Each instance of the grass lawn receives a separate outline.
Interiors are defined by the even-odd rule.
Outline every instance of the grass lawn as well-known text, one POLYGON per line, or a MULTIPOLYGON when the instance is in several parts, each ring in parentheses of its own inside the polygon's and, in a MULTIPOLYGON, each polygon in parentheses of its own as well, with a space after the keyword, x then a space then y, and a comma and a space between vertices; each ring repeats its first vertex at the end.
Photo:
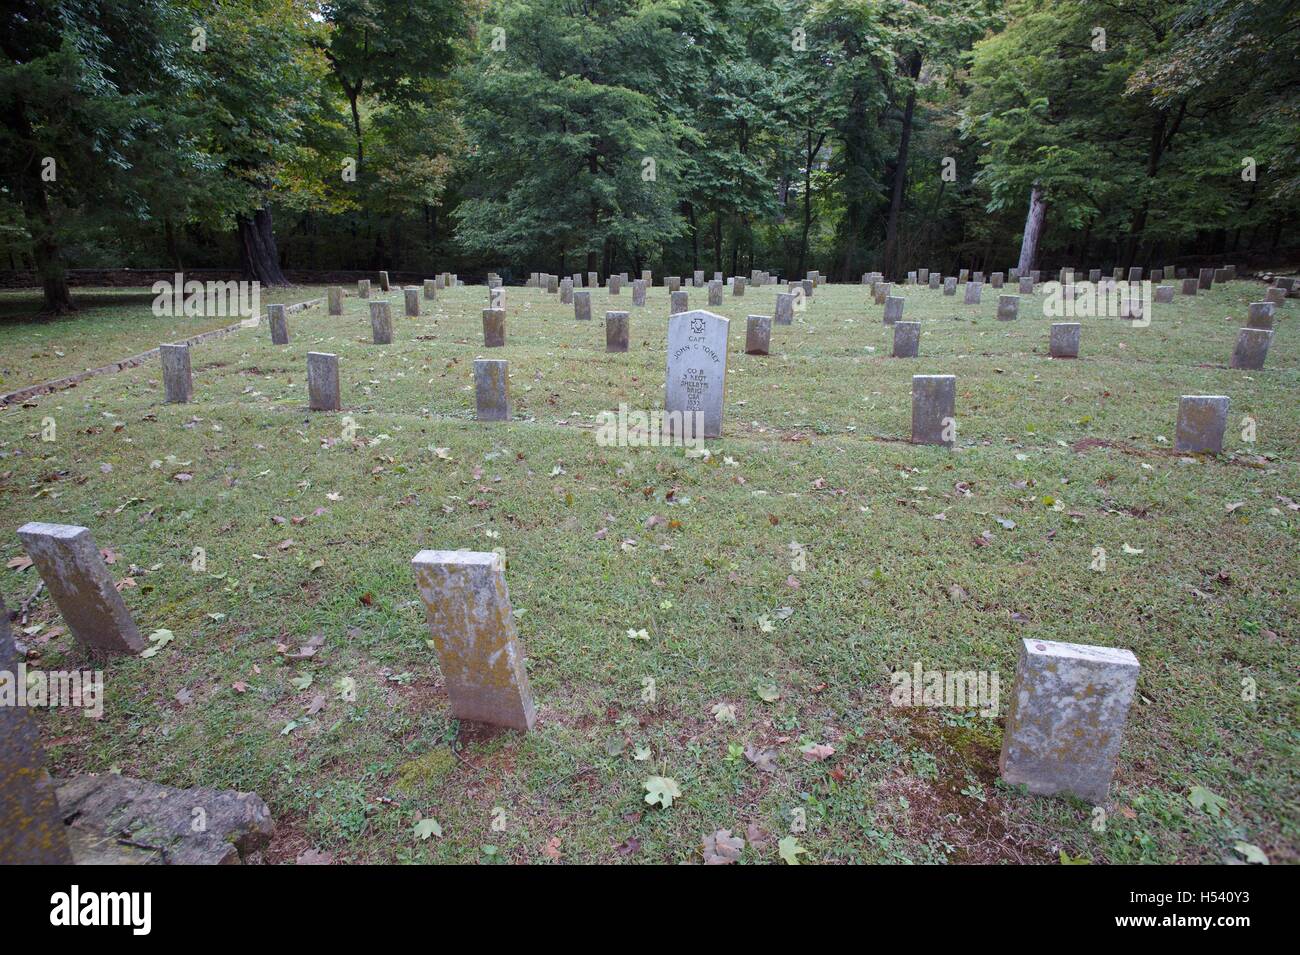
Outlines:
MULTIPOLYGON (((778 840, 794 835, 805 862, 1058 862, 1218 862, 1249 842, 1278 862, 1297 862, 1297 652, 1300 350, 1288 304, 1263 373, 1226 369, 1238 329, 1262 286, 1245 280, 1157 308, 1150 327, 1084 318, 1080 360, 1050 361, 1040 295, 1024 298, 1018 322, 995 322, 996 291, 975 307, 928 289, 906 288, 906 318, 924 322, 919 360, 889 359, 891 334, 865 287, 823 286, 793 326, 774 326, 771 357, 744 355, 745 314, 773 312, 777 287, 753 288, 715 310, 732 319, 725 434, 706 459, 675 449, 598 447, 593 426, 602 409, 651 408, 663 397, 668 292, 654 287, 643 310, 596 290, 591 324, 539 289, 507 288, 507 344, 515 419, 506 425, 473 421, 472 360, 481 354, 482 286, 443 291, 421 318, 402 318, 401 291, 392 292, 395 344, 371 345, 367 305, 350 294, 339 319, 318 308, 289 317, 291 345, 272 347, 266 325, 194 347, 195 402, 165 406, 156 362, 0 413, 0 560, 22 554, 13 529, 31 519, 91 527, 142 631, 175 634, 154 656, 111 662, 101 720, 58 709, 41 715, 55 773, 119 771, 177 786, 206 785, 258 791, 279 823, 269 861, 290 861, 312 848, 341 861, 698 862, 702 836, 724 828, 748 836, 743 862, 779 862, 778 840), (997 757, 1020 639, 1029 637, 1131 648, 1143 667, 1104 824, 1081 802, 1031 797, 997 782, 997 757), (535 733, 458 741, 409 564, 420 548, 501 550, 540 716, 535 733), (999 672, 1001 715, 890 706, 891 671, 924 668, 999 672), (958 450, 909 445, 910 375, 957 375, 958 450), (1172 453, 1178 397, 1187 393, 1232 396, 1225 455, 1216 460, 1172 453), (340 354, 344 413, 306 412, 306 351, 340 354), (631 310, 631 351, 604 354, 605 308, 631 310), (645 779, 672 777, 683 794, 667 809, 646 805, 645 779), (1188 800, 1194 786, 1223 797, 1218 816, 1188 800), (420 818, 437 820, 443 835, 416 838, 420 818), (828 760, 804 759, 808 743, 834 747, 828 760), (1105 572, 1090 570, 1096 546, 1109 555, 1105 572), (1255 419, 1256 441, 1242 441, 1242 417, 1255 419), (42 419, 55 419, 56 441, 41 441, 42 419), (205 550, 206 570, 192 570, 193 548, 205 550), (744 755, 771 749, 765 770, 744 755), (315 655, 287 659, 316 638, 315 655)), ((0 327, 0 362, 7 387, 75 371, 205 328, 201 321, 153 319, 142 292, 54 325, 0 327)), ((46 668, 82 662, 43 592, 17 633, 46 668)), ((4 600, 16 609, 38 585, 34 570, 0 569, 4 600)), ((294 289, 289 302, 325 294, 323 289, 294 289)))

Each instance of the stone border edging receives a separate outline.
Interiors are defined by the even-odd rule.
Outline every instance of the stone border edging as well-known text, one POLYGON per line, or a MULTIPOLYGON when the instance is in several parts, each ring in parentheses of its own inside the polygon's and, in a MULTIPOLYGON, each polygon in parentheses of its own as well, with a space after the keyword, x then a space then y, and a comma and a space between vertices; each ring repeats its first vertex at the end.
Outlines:
MULTIPOLYGON (((65 377, 35 384, 0 395, 0 408, 39 395, 49 394, 75 387, 79 383, 90 378, 115 373, 138 366, 146 361, 159 355, 159 347, 125 359, 65 377)), ((242 322, 215 329, 175 342, 175 344, 191 345, 225 336, 247 326, 242 322)), ((317 298, 286 306, 286 314, 291 314, 319 305, 325 298, 317 298)), ((258 318, 259 326, 262 319, 260 314, 258 318)))

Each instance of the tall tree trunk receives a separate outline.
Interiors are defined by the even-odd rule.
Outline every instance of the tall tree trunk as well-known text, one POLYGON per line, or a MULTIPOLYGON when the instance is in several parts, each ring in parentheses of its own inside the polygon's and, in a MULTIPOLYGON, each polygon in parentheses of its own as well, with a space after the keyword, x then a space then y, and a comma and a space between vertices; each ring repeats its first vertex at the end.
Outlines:
POLYGON ((250 216, 240 214, 236 219, 240 244, 242 270, 245 276, 266 286, 285 286, 289 284, 281 269, 269 205, 265 205, 250 216))
POLYGON ((1034 270, 1038 255, 1038 248, 1045 217, 1046 205, 1042 187, 1036 182, 1032 188, 1018 265, 1022 275, 1034 270))
MULTIPOLYGON (((76 310, 67 281, 66 270, 37 157, 34 152, 17 172, 17 198, 24 212, 27 228, 31 237, 33 263, 42 283, 43 299, 40 320, 46 320, 76 310)), ((36 136, 20 99, 7 111, 6 124, 21 142, 33 143, 36 136)))
POLYGON ((699 270, 699 240, 695 210, 693 203, 685 203, 688 219, 690 226, 692 246, 692 254, 691 265, 692 271, 699 270))
POLYGON ((905 192, 907 164, 916 102, 916 81, 919 77, 922 61, 919 53, 914 53, 908 61, 907 71, 911 81, 903 115, 898 151, 895 164, 889 214, 886 231, 883 270, 886 278, 895 278, 898 274, 898 231, 905 192))
POLYGON ((722 272, 722 219, 721 210, 716 210, 714 218, 714 233, 713 237, 714 251, 714 271, 722 272))

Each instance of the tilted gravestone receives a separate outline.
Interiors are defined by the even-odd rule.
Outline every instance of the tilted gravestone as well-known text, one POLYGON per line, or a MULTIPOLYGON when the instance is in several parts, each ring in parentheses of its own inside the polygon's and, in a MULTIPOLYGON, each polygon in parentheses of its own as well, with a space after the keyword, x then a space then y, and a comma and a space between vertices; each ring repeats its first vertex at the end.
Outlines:
POLYGON ((1284 306, 1287 293, 1284 289, 1278 287, 1271 287, 1266 290, 1265 300, 1279 307, 1284 306))
POLYGON ((391 290, 389 275, 387 271, 379 271, 379 281, 381 289, 386 292, 391 290))
POLYGON ((452 718, 527 731, 534 726, 536 715, 505 577, 504 562, 500 555, 490 552, 423 550, 413 558, 413 570, 446 687, 452 718))
POLYGON ((1011 702, 1005 725, 998 769, 1002 779, 1014 786, 1023 785, 1032 793, 1043 795, 1068 793, 1095 804, 1104 804, 1113 775, 1139 673, 1138 660, 1129 650, 1028 639, 1022 641, 1011 702))
POLYGON ((327 292, 328 308, 328 316, 338 316, 342 314, 343 296, 343 288, 336 286, 328 288, 327 292))
POLYGON ((942 445, 950 448, 955 445, 955 375, 913 375, 912 380, 912 409, 911 442, 918 444, 942 445))
POLYGON ((902 319, 905 299, 900 296, 888 296, 885 301, 883 316, 883 324, 888 325, 893 325, 902 319))
MULTIPOLYGON (((1003 321, 1018 320, 1018 313, 1020 298, 1018 295, 1000 295, 998 299, 997 312, 996 316, 998 320, 1003 321)), ((1023 283, 1029 280, 1021 280, 1023 283)))
POLYGON ((184 344, 161 344, 159 351, 164 383, 165 401, 169 403, 189 403, 193 390, 190 351, 189 346, 184 344))
POLYGON ((404 297, 405 317, 418 317, 420 314, 420 288, 417 286, 408 286, 403 289, 404 297))
POLYGON ((794 304, 795 296, 789 293, 777 293, 776 298, 774 320, 776 325, 791 325, 793 321, 794 304))
POLYGON ((629 333, 629 313, 624 311, 606 311, 606 351, 612 353, 624 352, 628 351, 629 333))
POLYGON ((702 437, 721 437, 726 384, 727 343, 729 328, 729 319, 704 310, 694 310, 671 315, 668 328, 667 367, 664 407, 667 413, 680 413, 685 419, 697 412, 702 415, 702 437))
POLYGON ((476 419, 480 421, 508 421, 510 417, 509 384, 508 379, 508 361, 497 359, 475 359, 474 364, 474 372, 476 399, 476 419))
POLYGON ((1263 370, 1268 350, 1274 333, 1271 329, 1259 328, 1241 328, 1230 362, 1230 368, 1248 370, 1263 370))
POLYGON ((587 321, 591 320, 591 292, 587 290, 575 291, 573 297, 575 320, 583 321, 587 321))
MULTIPOLYGON (((38 723, 30 707, 0 703, 0 865, 38 865, 71 864, 73 860, 53 781, 46 774, 38 723)), ((13 639, 7 609, 0 597, 0 680, 14 684, 20 671, 20 658, 13 639)), ((12 694, 16 686, 10 685, 4 689, 12 694)))
POLYGON ((1049 349, 1052 358, 1078 358, 1081 332, 1081 325, 1077 323, 1053 323, 1050 330, 1049 349))
POLYGON ((1214 268, 1200 268, 1198 275, 1198 288, 1204 290, 1211 290, 1214 280, 1214 268))
POLYGON ((490 308, 482 310, 482 322, 484 342, 484 347, 489 348, 505 346, 505 325, 506 313, 504 309, 498 308, 490 308))
POLYGON ((135 654, 144 649, 145 644, 118 591, 90 531, 86 527, 38 522, 30 522, 19 528, 17 534, 76 641, 93 656, 100 657, 116 654, 135 654))
POLYGON ((919 353, 919 340, 921 332, 921 322, 898 322, 894 323, 892 357, 899 358, 916 358, 919 353))
POLYGON ((772 318, 765 315, 748 315, 747 320, 747 329, 745 350, 747 354, 764 355, 769 354, 772 318))
POLYGON ((341 411, 341 396, 339 380, 339 360, 337 354, 314 352, 307 352, 307 369, 309 400, 309 411, 341 411))
POLYGON ((268 306, 268 318, 272 343, 276 345, 287 345, 289 341, 285 306, 281 304, 273 304, 268 306))
POLYGON ((1175 450, 1180 452, 1221 454, 1230 401, 1227 396, 1185 395, 1180 398, 1176 430, 1175 450))
POLYGON ((393 340, 391 313, 388 301, 376 301, 370 303, 370 314, 372 329, 372 339, 374 344, 391 344, 393 340))

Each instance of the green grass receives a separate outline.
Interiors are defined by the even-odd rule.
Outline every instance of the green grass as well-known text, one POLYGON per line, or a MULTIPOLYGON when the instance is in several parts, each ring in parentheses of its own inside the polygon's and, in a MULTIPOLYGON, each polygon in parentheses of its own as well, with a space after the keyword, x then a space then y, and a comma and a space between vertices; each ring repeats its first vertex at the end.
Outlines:
MULTIPOLYGON (((167 627, 177 638, 154 657, 112 662, 103 720, 58 711, 42 714, 56 772, 125 772, 171 784, 237 787, 266 797, 280 825, 272 862, 315 847, 342 861, 542 861, 553 837, 564 861, 697 861, 705 833, 754 826, 771 837, 742 860, 773 863, 796 808, 805 810, 804 862, 1057 861, 1060 852, 1098 862, 1219 862, 1239 840, 1260 846, 1275 861, 1297 861, 1296 526, 1299 357, 1288 306, 1263 373, 1225 368, 1256 283, 1242 281, 1161 307, 1147 329, 1113 319, 1085 319, 1080 360, 1050 361, 1039 297, 1024 300, 1019 322, 997 323, 993 289, 979 306, 910 288, 905 318, 924 321, 920 360, 889 359, 889 332, 861 286, 824 286, 792 327, 774 326, 771 357, 743 355, 745 314, 772 313, 776 288, 752 289, 716 310, 732 319, 725 433, 707 460, 672 449, 600 448, 593 433, 601 409, 652 408, 663 394, 667 291, 653 288, 646 309, 631 308, 630 288, 614 301, 632 313, 631 351, 604 354, 605 291, 595 291, 591 324, 540 290, 507 289, 507 346, 515 421, 487 426, 473 421, 472 361, 481 354, 482 287, 442 291, 430 314, 408 320, 394 291, 395 344, 372 346, 365 303, 349 296, 341 319, 318 308, 289 318, 292 344, 274 348, 265 325, 194 348, 195 402, 164 406, 156 363, 0 412, 0 558, 22 553, 12 529, 31 519, 86 524, 117 557, 112 569, 143 632, 167 627), (1002 722, 963 712, 891 708, 889 672, 905 668, 998 670, 1004 715, 1020 639, 1028 637, 1130 647, 1143 668, 1103 832, 1085 804, 1026 796, 996 782, 1002 722), (421 548, 502 550, 540 718, 535 733, 459 743, 413 583, 409 559, 421 548), (959 449, 908 445, 911 374, 956 373, 959 449), (1179 394, 1220 392, 1233 398, 1226 455, 1205 461, 1171 453, 1179 394), (306 413, 306 351, 340 354, 345 412, 306 413), (646 806, 642 782, 653 774, 675 778, 684 795, 668 810, 646 806), (738 753, 748 743, 776 749, 776 772, 759 772, 738 753), (1187 801, 1194 785, 1228 800, 1218 819, 1187 801), (418 842, 411 832, 418 816, 435 817, 445 835, 418 842), (811 764, 798 751, 808 741, 833 745, 834 757, 811 764), (284 659, 315 634, 325 643, 309 661, 284 659), (806 548, 807 570, 791 571, 791 541, 806 548), (714 719, 715 703, 735 704, 734 724, 714 719), (1089 570, 1095 546, 1107 549, 1107 572, 1089 570), (1257 441, 1239 439, 1244 415, 1256 419, 1257 441), (206 549, 207 572, 190 570, 193 547, 206 549), (342 678, 355 680, 355 702, 338 698, 342 678), (57 441, 39 439, 45 417, 56 420, 57 441), (1242 679, 1257 683, 1258 699, 1242 701, 1242 679), (656 702, 642 702, 645 678, 656 681, 656 702)), ((115 309, 59 372, 157 345, 144 306, 115 309)), ((29 641, 45 667, 81 660, 44 594, 31 604, 29 641)), ((4 365, 25 368, 34 339, 72 326, 3 328, 4 365)), ((11 609, 35 589, 34 571, 0 570, 11 609)))

